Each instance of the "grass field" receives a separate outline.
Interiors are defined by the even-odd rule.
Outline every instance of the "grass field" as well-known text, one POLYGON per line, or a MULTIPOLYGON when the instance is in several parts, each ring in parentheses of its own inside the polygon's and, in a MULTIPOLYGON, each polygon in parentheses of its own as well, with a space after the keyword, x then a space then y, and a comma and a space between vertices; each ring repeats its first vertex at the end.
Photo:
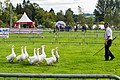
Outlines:
MULTIPOLYGON (((10 37, 6 39, 0 39, 1 43, 0 41, 0 72, 3 73, 24 73, 43 74, 112 74, 120 76, 120 37, 117 37, 117 38, 113 43, 112 47, 110 48, 116 58, 112 61, 104 61, 104 50, 101 51, 101 52, 94 56, 92 55, 94 54, 104 46, 104 40, 103 35, 104 37, 104 31, 87 31, 85 34, 79 31, 80 32, 61 32, 57 34, 53 33, 45 32, 44 33, 39 35, 35 34, 27 35, 29 34, 10 34, 10 37), (11 53, 11 46, 14 45, 15 45, 15 52, 17 55, 21 54, 21 49, 20 51, 21 46, 27 46, 27 50, 30 56, 34 55, 33 54, 33 50, 36 46, 36 48, 41 47, 41 45, 46 45, 45 51, 48 58, 49 57, 51 56, 51 49, 57 47, 55 46, 59 47, 59 53, 60 57, 59 62, 53 65, 54 66, 49 66, 46 64, 40 63, 42 64, 36 65, 31 65, 26 61, 25 61, 21 63, 17 62, 16 59, 15 59, 13 63, 9 63, 6 59, 5 57, 11 53), (44 36, 44 38, 41 38, 41 36, 44 36), (30 38, 25 38, 27 36, 30 38), (25 36, 24 37, 24 38, 21 37, 25 36), (34 35, 34 39, 33 37, 34 35)), ((119 31, 114 31, 113 37, 118 36, 120 33, 119 31)))

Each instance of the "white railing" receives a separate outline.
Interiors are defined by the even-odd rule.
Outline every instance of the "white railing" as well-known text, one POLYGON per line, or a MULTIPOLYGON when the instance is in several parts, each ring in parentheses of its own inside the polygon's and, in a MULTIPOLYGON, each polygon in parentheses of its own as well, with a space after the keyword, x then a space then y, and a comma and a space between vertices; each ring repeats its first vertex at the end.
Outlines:
POLYGON ((34 28, 10 28, 9 31, 10 34, 39 34, 43 33, 43 30, 42 29, 34 28))
POLYGON ((120 77, 115 75, 107 74, 20 74, 16 73, 18 74, 14 73, 10 74, 12 73, 0 73, 0 77, 1 77, 5 78, 3 79, 6 80, 6 78, 14 77, 15 78, 18 80, 20 79, 18 78, 29 78, 31 80, 34 78, 43 78, 41 79, 46 78, 56 78, 54 79, 63 78, 74 79, 74 80, 79 78, 86 79, 96 79, 97 80, 102 78, 105 79, 106 78, 112 80, 112 79, 119 80, 120 80, 120 77))

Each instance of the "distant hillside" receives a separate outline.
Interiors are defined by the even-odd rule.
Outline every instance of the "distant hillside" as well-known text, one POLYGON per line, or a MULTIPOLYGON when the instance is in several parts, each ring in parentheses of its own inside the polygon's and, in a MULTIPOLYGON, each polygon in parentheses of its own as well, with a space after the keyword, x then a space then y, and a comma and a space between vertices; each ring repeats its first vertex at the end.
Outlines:
POLYGON ((94 17, 94 14, 86 13, 83 14, 87 17, 94 17))

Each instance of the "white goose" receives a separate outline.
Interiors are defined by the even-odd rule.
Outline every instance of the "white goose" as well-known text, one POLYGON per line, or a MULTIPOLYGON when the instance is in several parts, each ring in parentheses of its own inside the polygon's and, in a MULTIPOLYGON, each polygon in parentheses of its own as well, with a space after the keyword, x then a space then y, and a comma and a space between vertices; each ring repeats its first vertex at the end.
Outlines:
POLYGON ((40 60, 41 63, 46 57, 45 50, 44 52, 45 46, 46 45, 42 45, 41 47, 42 53, 39 55, 41 59, 40 60))
POLYGON ((28 60, 30 64, 35 64, 39 63, 40 58, 39 55, 39 49, 41 48, 38 48, 37 51, 37 55, 31 58, 28 59, 30 60, 28 60))
POLYGON ((48 58, 45 58, 46 61, 48 65, 52 65, 55 61, 56 63, 56 58, 54 54, 54 49, 52 49, 51 52, 52 53, 52 57, 48 58))
POLYGON ((26 49, 26 45, 24 48, 25 58, 26 59, 29 57, 28 53, 26 49))
POLYGON ((38 49, 34 48, 34 55, 33 56, 29 56, 28 61, 31 61, 29 60, 37 56, 37 52, 35 51, 38 49))
POLYGON ((23 50, 23 46, 22 45, 21 50, 22 54, 17 56, 17 58, 16 56, 17 61, 21 62, 21 61, 25 60, 25 55, 23 50))
POLYGON ((36 53, 37 49, 35 47, 34 50, 34 56, 37 56, 37 51, 36 53))
POLYGON ((14 45, 12 45, 12 53, 5 58, 10 62, 14 62, 13 61, 16 56, 15 52, 14 51, 14 45))
POLYGON ((58 48, 57 46, 55 52, 56 62, 58 62, 59 57, 60 57, 58 53, 58 48))

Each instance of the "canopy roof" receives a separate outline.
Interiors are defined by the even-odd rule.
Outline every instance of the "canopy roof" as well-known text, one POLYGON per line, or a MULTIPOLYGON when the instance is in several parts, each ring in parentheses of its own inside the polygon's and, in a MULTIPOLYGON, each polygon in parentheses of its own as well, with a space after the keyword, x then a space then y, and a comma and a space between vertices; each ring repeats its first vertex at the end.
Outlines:
POLYGON ((19 22, 32 22, 28 17, 25 12, 24 13, 20 19, 21 20, 16 21, 19 22))
POLYGON ((14 22, 14 27, 17 28, 18 28, 20 24, 27 24, 32 26, 30 27, 34 27, 35 23, 36 22, 31 21, 28 17, 26 13, 24 11, 24 13, 20 19, 16 22, 14 22))

